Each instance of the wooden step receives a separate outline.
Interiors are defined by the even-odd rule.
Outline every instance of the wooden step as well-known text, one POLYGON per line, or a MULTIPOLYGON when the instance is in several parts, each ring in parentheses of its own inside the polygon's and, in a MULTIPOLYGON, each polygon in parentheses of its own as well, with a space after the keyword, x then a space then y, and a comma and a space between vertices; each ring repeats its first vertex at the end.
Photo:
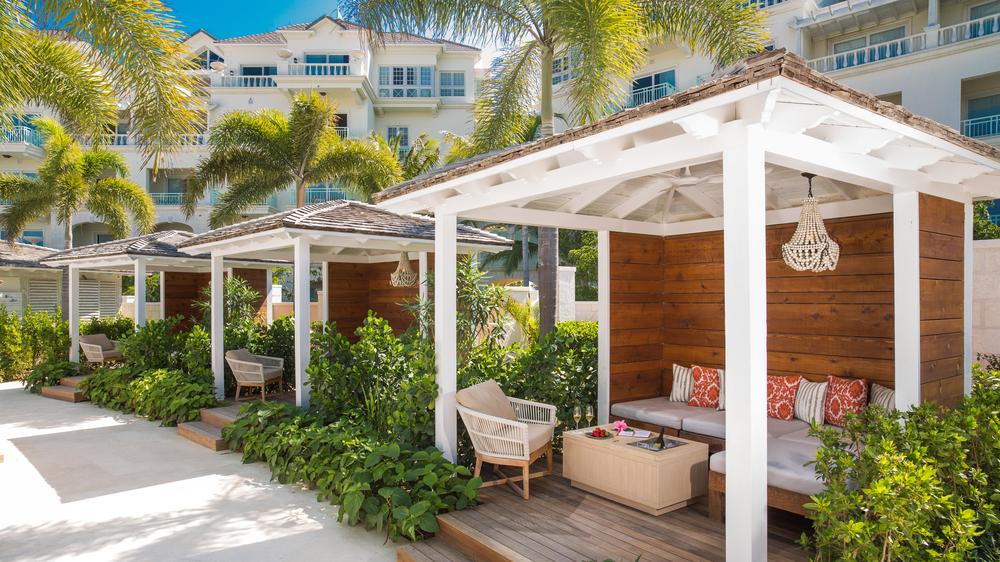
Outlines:
POLYGON ((407 544, 397 548, 397 562, 473 562, 473 560, 446 542, 438 538, 433 538, 420 542, 407 544))
POLYGON ((69 402, 80 402, 87 401, 83 393, 73 386, 63 385, 56 385, 41 388, 41 396, 69 402))
POLYGON ((434 540, 441 540, 473 560, 487 562, 532 562, 529 558, 525 557, 471 525, 451 514, 446 513, 438 516, 439 531, 434 540))
POLYGON ((74 388, 79 386, 81 382, 90 375, 78 375, 76 376, 71 376, 60 379, 60 385, 69 386, 74 388))
POLYGON ((240 405, 230 405, 213 408, 205 408, 200 411, 200 417, 201 421, 220 429, 224 426, 236 420, 239 415, 240 405))
POLYGON ((214 451, 219 451, 229 449, 222 437, 220 428, 213 426, 201 421, 178 423, 177 430, 177 434, 191 441, 214 451))

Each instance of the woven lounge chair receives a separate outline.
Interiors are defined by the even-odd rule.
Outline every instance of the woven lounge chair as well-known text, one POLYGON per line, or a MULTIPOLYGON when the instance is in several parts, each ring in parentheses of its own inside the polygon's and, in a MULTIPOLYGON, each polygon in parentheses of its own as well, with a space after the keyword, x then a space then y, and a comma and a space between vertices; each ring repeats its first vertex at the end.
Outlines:
POLYGON ((123 358, 120 349, 120 342, 111 340, 104 334, 92 334, 90 335, 80 336, 80 346, 87 361, 93 363, 102 363, 119 361, 123 358))
POLYGON ((261 400, 266 401, 265 386, 277 381, 280 393, 283 389, 283 358, 251 354, 247 349, 239 349, 226 352, 225 356, 236 381, 236 391, 235 400, 239 401, 242 387, 259 387, 261 391, 261 400))
POLYGON ((520 492, 525 500, 529 499, 529 483, 531 478, 549 475, 553 469, 553 434, 556 423, 556 406, 506 396, 495 381, 490 380, 456 392, 457 408, 472 440, 476 452, 475 477, 480 475, 483 463, 490 463, 496 466, 496 470, 503 478, 487 482, 483 486, 507 484, 520 492), (546 471, 530 473, 530 465, 544 454, 547 460, 546 471), (521 467, 522 476, 507 477, 500 471, 499 466, 521 467), (523 489, 518 489, 515 482, 523 481, 523 489))

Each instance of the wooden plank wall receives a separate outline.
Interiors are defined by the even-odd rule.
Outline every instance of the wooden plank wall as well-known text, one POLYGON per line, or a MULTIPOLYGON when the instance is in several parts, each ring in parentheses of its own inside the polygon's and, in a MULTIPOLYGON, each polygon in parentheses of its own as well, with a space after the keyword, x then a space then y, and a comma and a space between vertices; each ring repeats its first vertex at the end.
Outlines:
MULTIPOLYGON (((768 285, 769 369, 772 374, 797 374, 818 381, 830 374, 868 379, 893 387, 893 338, 892 215, 886 214, 826 221, 830 232, 841 243, 842 253, 838 270, 821 274, 794 272, 781 261, 780 248, 794 230, 794 225, 769 226, 767 233, 768 285)), ((712 232, 663 238, 612 233, 611 241, 612 309, 612 402, 669 394, 672 363, 724 367, 724 296, 722 232, 712 232), (662 351, 658 358, 649 355, 657 348, 662 351)))
POLYGON ((200 312, 193 307, 193 303, 200 298, 200 291, 210 283, 210 273, 174 272, 163 272, 164 292, 164 316, 168 318, 173 316, 180 315, 186 318, 200 317, 200 312))
POLYGON ((961 399, 964 391, 963 361, 964 357, 963 326, 964 302, 963 280, 964 274, 964 205, 921 193, 919 202, 921 314, 921 399, 951 406, 961 399))
MULTIPOLYGON (((412 323, 412 315, 398 304, 418 297, 418 287, 395 288, 390 285, 389 276, 397 267, 398 262, 393 262, 370 264, 355 264, 331 262, 328 267, 330 278, 329 319, 337 322, 338 331, 345 336, 353 338, 355 330, 361 325, 370 310, 387 320, 397 334, 405 331, 412 323)), ((418 260, 410 260, 414 271, 418 270, 418 260)))

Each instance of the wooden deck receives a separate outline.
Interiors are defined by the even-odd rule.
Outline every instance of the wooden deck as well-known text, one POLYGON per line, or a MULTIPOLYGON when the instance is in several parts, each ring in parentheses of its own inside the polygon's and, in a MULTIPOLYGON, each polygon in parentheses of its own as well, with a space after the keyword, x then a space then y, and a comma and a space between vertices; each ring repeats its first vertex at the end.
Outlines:
MULTIPOLYGON (((541 561, 564 562, 599 561, 692 561, 725 559, 724 525, 709 520, 705 503, 655 517, 574 488, 561 475, 531 481, 531 500, 525 501, 507 487, 485 488, 481 494, 482 504, 474 508, 440 516, 441 532, 434 538, 424 542, 400 547, 397 560, 423 562, 430 560, 541 561)), ((807 553, 795 544, 802 531, 808 529, 809 522, 803 518, 773 510, 769 516, 769 561, 798 561, 807 559, 807 553)))

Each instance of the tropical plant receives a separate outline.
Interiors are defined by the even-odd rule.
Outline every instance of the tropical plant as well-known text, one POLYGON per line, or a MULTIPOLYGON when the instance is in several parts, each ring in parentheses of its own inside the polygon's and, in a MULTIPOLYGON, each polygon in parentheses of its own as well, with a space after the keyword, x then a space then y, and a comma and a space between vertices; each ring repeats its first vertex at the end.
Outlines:
POLYGON ((121 315, 117 315, 109 317, 93 317, 80 325, 80 335, 102 334, 106 335, 110 340, 121 341, 135 332, 135 326, 134 322, 131 318, 121 315))
POLYGON ((211 186, 227 185, 211 212, 210 223, 213 228, 234 222, 240 218, 244 210, 292 185, 296 195, 296 207, 304 206, 307 186, 334 181, 361 199, 368 200, 372 194, 399 181, 402 173, 395 155, 371 139, 341 138, 337 131, 336 109, 332 102, 316 93, 299 93, 293 99, 290 113, 287 117, 277 110, 269 109, 256 112, 236 111, 225 114, 213 125, 209 140, 209 156, 201 161, 184 194, 183 207, 188 216, 193 214, 197 203, 211 186))
POLYGON ((199 418, 200 410, 204 408, 211 408, 216 405, 211 378, 204 373, 191 374, 183 371, 166 369, 157 369, 131 381, 128 388, 131 409, 138 415, 145 416, 152 420, 161 420, 161 426, 174 426, 182 422, 193 421, 199 418))
POLYGON ((178 26, 163 3, 157 0, 140 0, 121 2, 99 2, 83 0, 5 1, 0 9, 0 60, 4 60, 4 86, 0 90, 0 127, 10 127, 14 115, 32 100, 52 109, 71 130, 98 139, 117 118, 122 107, 128 112, 135 143, 157 166, 160 156, 178 146, 183 135, 194 133, 202 122, 205 106, 198 77, 184 71, 195 67, 178 26))
POLYGON ((70 344, 68 321, 62 319, 61 310, 57 308, 54 314, 42 311, 34 311, 29 308, 25 309, 21 317, 21 334, 24 347, 23 352, 32 366, 44 362, 67 360, 70 344))
MULTIPOLYGON (((576 267, 576 301, 596 301, 598 284, 597 273, 598 260, 597 237, 596 233, 592 231, 583 231, 576 247, 568 250, 567 261, 576 267)), ((560 250, 565 249, 567 245, 560 242, 560 250)), ((568 231, 561 230, 560 236, 568 231)))
POLYGON ((182 353, 186 336, 179 328, 184 319, 180 316, 175 316, 162 320, 151 320, 123 340, 121 346, 122 355, 126 362, 139 371, 146 371, 164 368, 182 368, 184 358, 182 353))
MULTIPOLYGON (((724 65, 762 50, 766 31, 766 15, 744 0, 350 0, 344 4, 347 14, 361 23, 373 44, 380 44, 386 32, 403 30, 433 35, 448 35, 460 41, 497 45, 502 48, 476 102, 472 144, 475 154, 500 149, 522 142, 523 132, 536 107, 540 107, 541 137, 554 133, 553 68, 557 57, 566 57, 573 76, 566 84, 571 123, 589 123, 620 107, 633 74, 646 62, 646 46, 649 41, 675 41, 692 47, 724 65)), ((548 227, 539 229, 540 332, 544 335, 553 328, 556 314, 556 275, 559 254, 557 230, 548 227)))
POLYGON ((1000 238, 1000 226, 992 222, 989 211, 991 205, 998 205, 997 201, 978 201, 973 203, 974 209, 973 221, 974 239, 979 240, 1000 238))
POLYGON ((87 399, 97 406, 125 412, 131 412, 131 399, 130 386, 131 382, 141 375, 142 371, 133 366, 127 365, 112 367, 99 367, 89 376, 84 379, 78 387, 87 399))
MULTIPOLYGON (((223 323, 226 328, 237 330, 246 330, 248 326, 254 324, 257 318, 259 301, 261 297, 260 293, 241 277, 235 276, 227 276, 223 282, 223 323)), ((191 303, 194 308, 202 313, 201 323, 207 330, 211 323, 211 285, 202 288, 199 295, 199 299, 191 303)))
POLYGON ((392 138, 388 139, 377 133, 371 133, 373 139, 397 156, 402 172, 402 180, 408 180, 428 172, 438 166, 441 159, 439 142, 435 139, 429 137, 426 133, 421 133, 417 138, 413 139, 405 150, 402 144, 403 137, 398 135, 392 138))
POLYGON ((78 363, 61 360, 50 360, 34 366, 31 371, 24 379, 25 390, 32 393, 39 394, 43 387, 57 385, 62 378, 78 375, 80 367, 78 363))
POLYGON ((518 227, 514 225, 492 224, 488 225, 477 225, 492 232, 502 233, 514 242, 510 249, 488 254, 482 258, 483 266, 501 266, 506 275, 511 275, 520 267, 522 275, 522 286, 529 287, 530 279, 530 265, 532 256, 537 257, 538 247, 537 229, 524 225, 518 227))
POLYGON ((75 214, 85 209, 105 223, 115 238, 126 238, 131 231, 133 221, 140 233, 152 232, 155 211, 150 195, 139 185, 127 179, 129 173, 126 161, 120 153, 100 147, 82 148, 59 123, 49 118, 38 118, 33 121, 45 140, 46 155, 39 168, 37 177, 6 173, 0 173, 0 196, 10 200, 10 204, 0 215, 0 228, 5 229, 9 240, 17 240, 30 222, 48 217, 53 211, 57 223, 63 226, 65 234, 65 248, 73 246, 72 224, 75 214))

